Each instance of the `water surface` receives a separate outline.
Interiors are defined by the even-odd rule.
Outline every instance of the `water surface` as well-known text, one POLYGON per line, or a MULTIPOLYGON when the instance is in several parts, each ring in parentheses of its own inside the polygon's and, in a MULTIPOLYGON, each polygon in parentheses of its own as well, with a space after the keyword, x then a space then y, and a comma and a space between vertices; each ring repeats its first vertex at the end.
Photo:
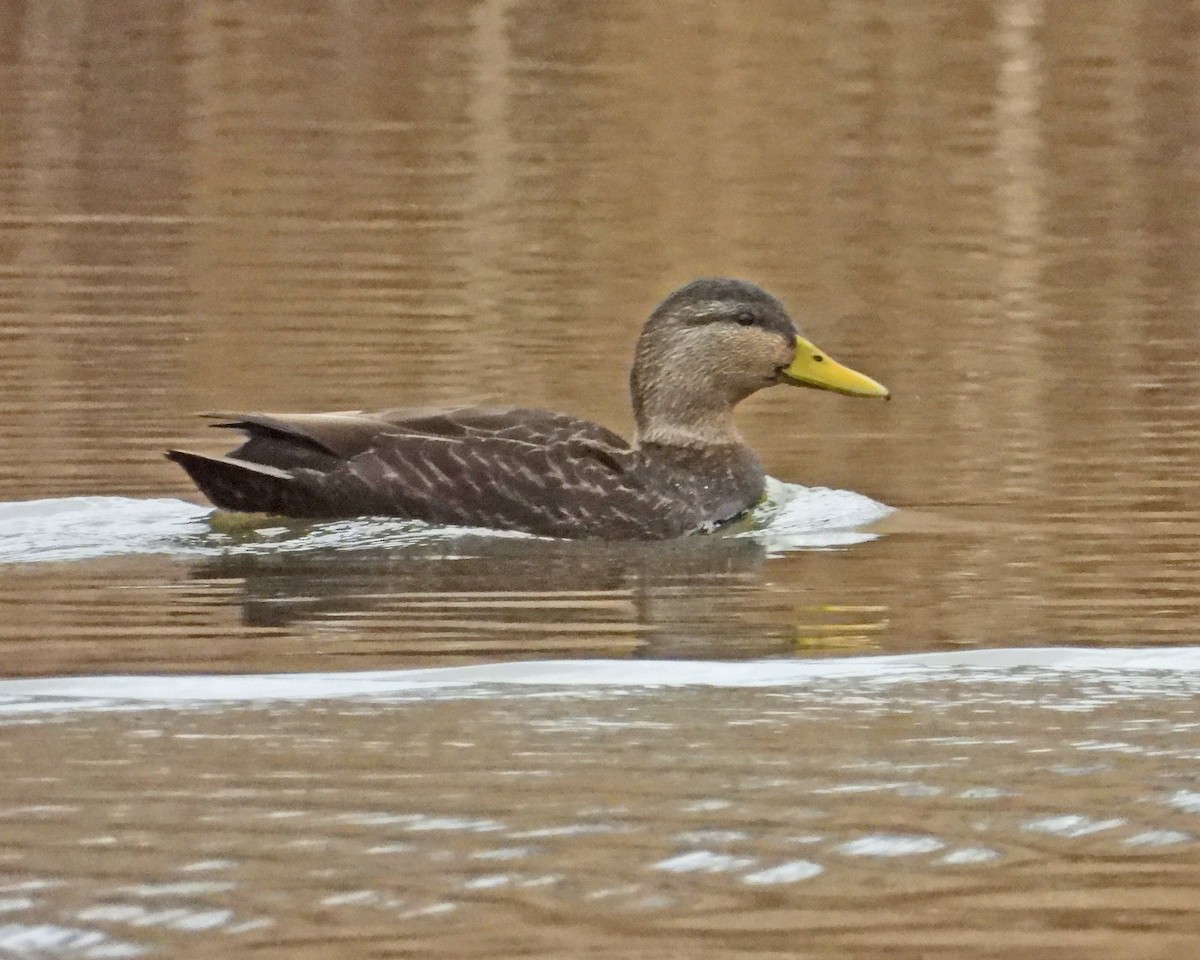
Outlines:
POLYGON ((6 707, 0 826, 0 952, 59 957, 159 955, 552 956, 1180 956, 1196 936, 1195 648, 1200 617, 1200 287, 1200 4, 1114 0, 569 4, 531 0, 386 4, 126 0, 25 0, 0 7, 0 642, 5 677, 52 686, 6 707), (477 402, 554 407, 628 431, 627 364, 641 319, 676 285, 707 273, 754 279, 786 301, 814 342, 893 389, 889 405, 779 387, 745 403, 738 422, 780 486, 751 531, 660 546, 568 544, 375 522, 235 528, 214 521, 162 448, 227 449, 192 413, 212 409, 320 410, 477 402), (326 678, 456 668, 551 671, 543 686, 479 681, 459 692, 370 698, 326 678), (112 677, 162 677, 213 696, 137 699, 111 711, 112 677), (893 674, 881 655, 963 654, 962 675, 893 674), (668 688, 604 681, 595 663, 681 679, 668 688), (1048 669, 1050 647, 1115 657, 1071 670, 1048 669), (284 678, 271 703, 232 696, 262 673, 284 678), (808 682, 793 673, 846 659, 867 672, 808 682), (774 668, 789 684, 769 690, 742 682, 774 668))
POLYGON ((0 745, 18 773, 0 785, 6 925, 0 925, 0 950, 70 956, 229 954, 318 957, 351 947, 358 956, 435 955, 646 956, 669 949, 697 956, 955 956, 1052 957, 1185 955, 1196 935, 1197 859, 1200 660, 1194 649, 1171 654, 1110 650, 1087 654, 1061 650, 728 666, 696 661, 564 661, 433 670, 220 678, 39 680, 0 682, 0 745))

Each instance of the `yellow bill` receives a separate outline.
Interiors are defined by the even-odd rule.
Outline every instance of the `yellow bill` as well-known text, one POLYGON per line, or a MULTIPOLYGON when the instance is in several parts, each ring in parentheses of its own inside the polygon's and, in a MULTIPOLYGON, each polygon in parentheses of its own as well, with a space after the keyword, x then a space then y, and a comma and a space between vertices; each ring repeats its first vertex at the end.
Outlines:
POLYGON ((797 337, 796 342, 796 353, 792 363, 780 371, 780 382, 838 392, 854 396, 890 398, 890 393, 886 387, 872 379, 833 360, 805 339, 797 337))

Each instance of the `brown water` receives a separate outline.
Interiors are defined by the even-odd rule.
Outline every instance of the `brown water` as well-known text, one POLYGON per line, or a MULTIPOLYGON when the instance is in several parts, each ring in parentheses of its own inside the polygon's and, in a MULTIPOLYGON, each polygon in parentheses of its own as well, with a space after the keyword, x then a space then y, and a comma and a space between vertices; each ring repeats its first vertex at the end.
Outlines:
POLYGON ((58 709, 0 708, 0 949, 67 958, 155 948, 165 955, 394 956, 1181 956, 1200 931, 1195 678, 1107 661, 1104 670, 899 680, 842 679, 755 690, 711 663, 701 684, 648 690, 583 672, 566 683, 378 700, 343 697, 81 707, 99 674, 325 673, 550 660, 640 660, 658 678, 664 660, 727 661, 957 651, 1084 647, 1194 647, 1200 615, 1200 3, 1020 0, 803 3, 265 2, 23 0, 0 5, 0 635, 8 677, 83 677, 58 709), (901 509, 860 538, 768 525, 762 535, 635 548, 450 537, 384 526, 211 531, 184 476, 158 455, 168 445, 224 450, 190 415, 211 408, 297 410, 491 401, 558 408, 627 430, 626 366, 641 318, 674 285, 712 272, 748 277, 784 298, 814 341, 892 388, 890 405, 780 388, 745 403, 739 423, 775 478, 859 493, 901 509))

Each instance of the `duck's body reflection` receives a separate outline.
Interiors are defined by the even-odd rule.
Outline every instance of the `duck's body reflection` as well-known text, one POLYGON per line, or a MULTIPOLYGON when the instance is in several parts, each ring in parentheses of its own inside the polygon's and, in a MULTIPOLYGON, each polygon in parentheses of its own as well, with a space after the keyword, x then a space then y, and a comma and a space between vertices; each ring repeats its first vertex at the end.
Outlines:
POLYGON ((194 567, 195 578, 241 581, 243 618, 249 627, 309 627, 326 640, 335 635, 367 655, 417 658, 426 662, 445 656, 539 656, 742 657, 786 654, 795 650, 795 608, 786 596, 765 603, 759 572, 768 554, 763 544, 747 538, 711 536, 658 544, 588 543, 470 536, 390 548, 254 555, 231 554, 194 567))

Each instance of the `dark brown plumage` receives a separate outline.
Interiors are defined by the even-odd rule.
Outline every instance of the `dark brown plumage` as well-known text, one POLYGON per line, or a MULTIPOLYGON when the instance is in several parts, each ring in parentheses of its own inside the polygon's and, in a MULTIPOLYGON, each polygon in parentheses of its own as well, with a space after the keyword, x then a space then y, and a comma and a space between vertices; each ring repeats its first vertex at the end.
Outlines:
POLYGON ((166 456, 181 465, 213 503, 221 508, 308 518, 336 518, 372 515, 400 516, 434 523, 514 530, 561 538, 662 540, 709 530, 746 512, 763 497, 764 469, 733 426, 732 411, 737 402, 764 387, 783 381, 865 395, 886 396, 884 388, 826 358, 798 336, 782 304, 758 288, 738 280, 698 280, 669 295, 653 312, 639 339, 630 383, 638 431, 636 446, 599 425, 563 414, 520 408, 461 408, 427 411, 399 410, 365 413, 219 415, 217 426, 243 430, 247 442, 223 458, 172 449, 166 456))

